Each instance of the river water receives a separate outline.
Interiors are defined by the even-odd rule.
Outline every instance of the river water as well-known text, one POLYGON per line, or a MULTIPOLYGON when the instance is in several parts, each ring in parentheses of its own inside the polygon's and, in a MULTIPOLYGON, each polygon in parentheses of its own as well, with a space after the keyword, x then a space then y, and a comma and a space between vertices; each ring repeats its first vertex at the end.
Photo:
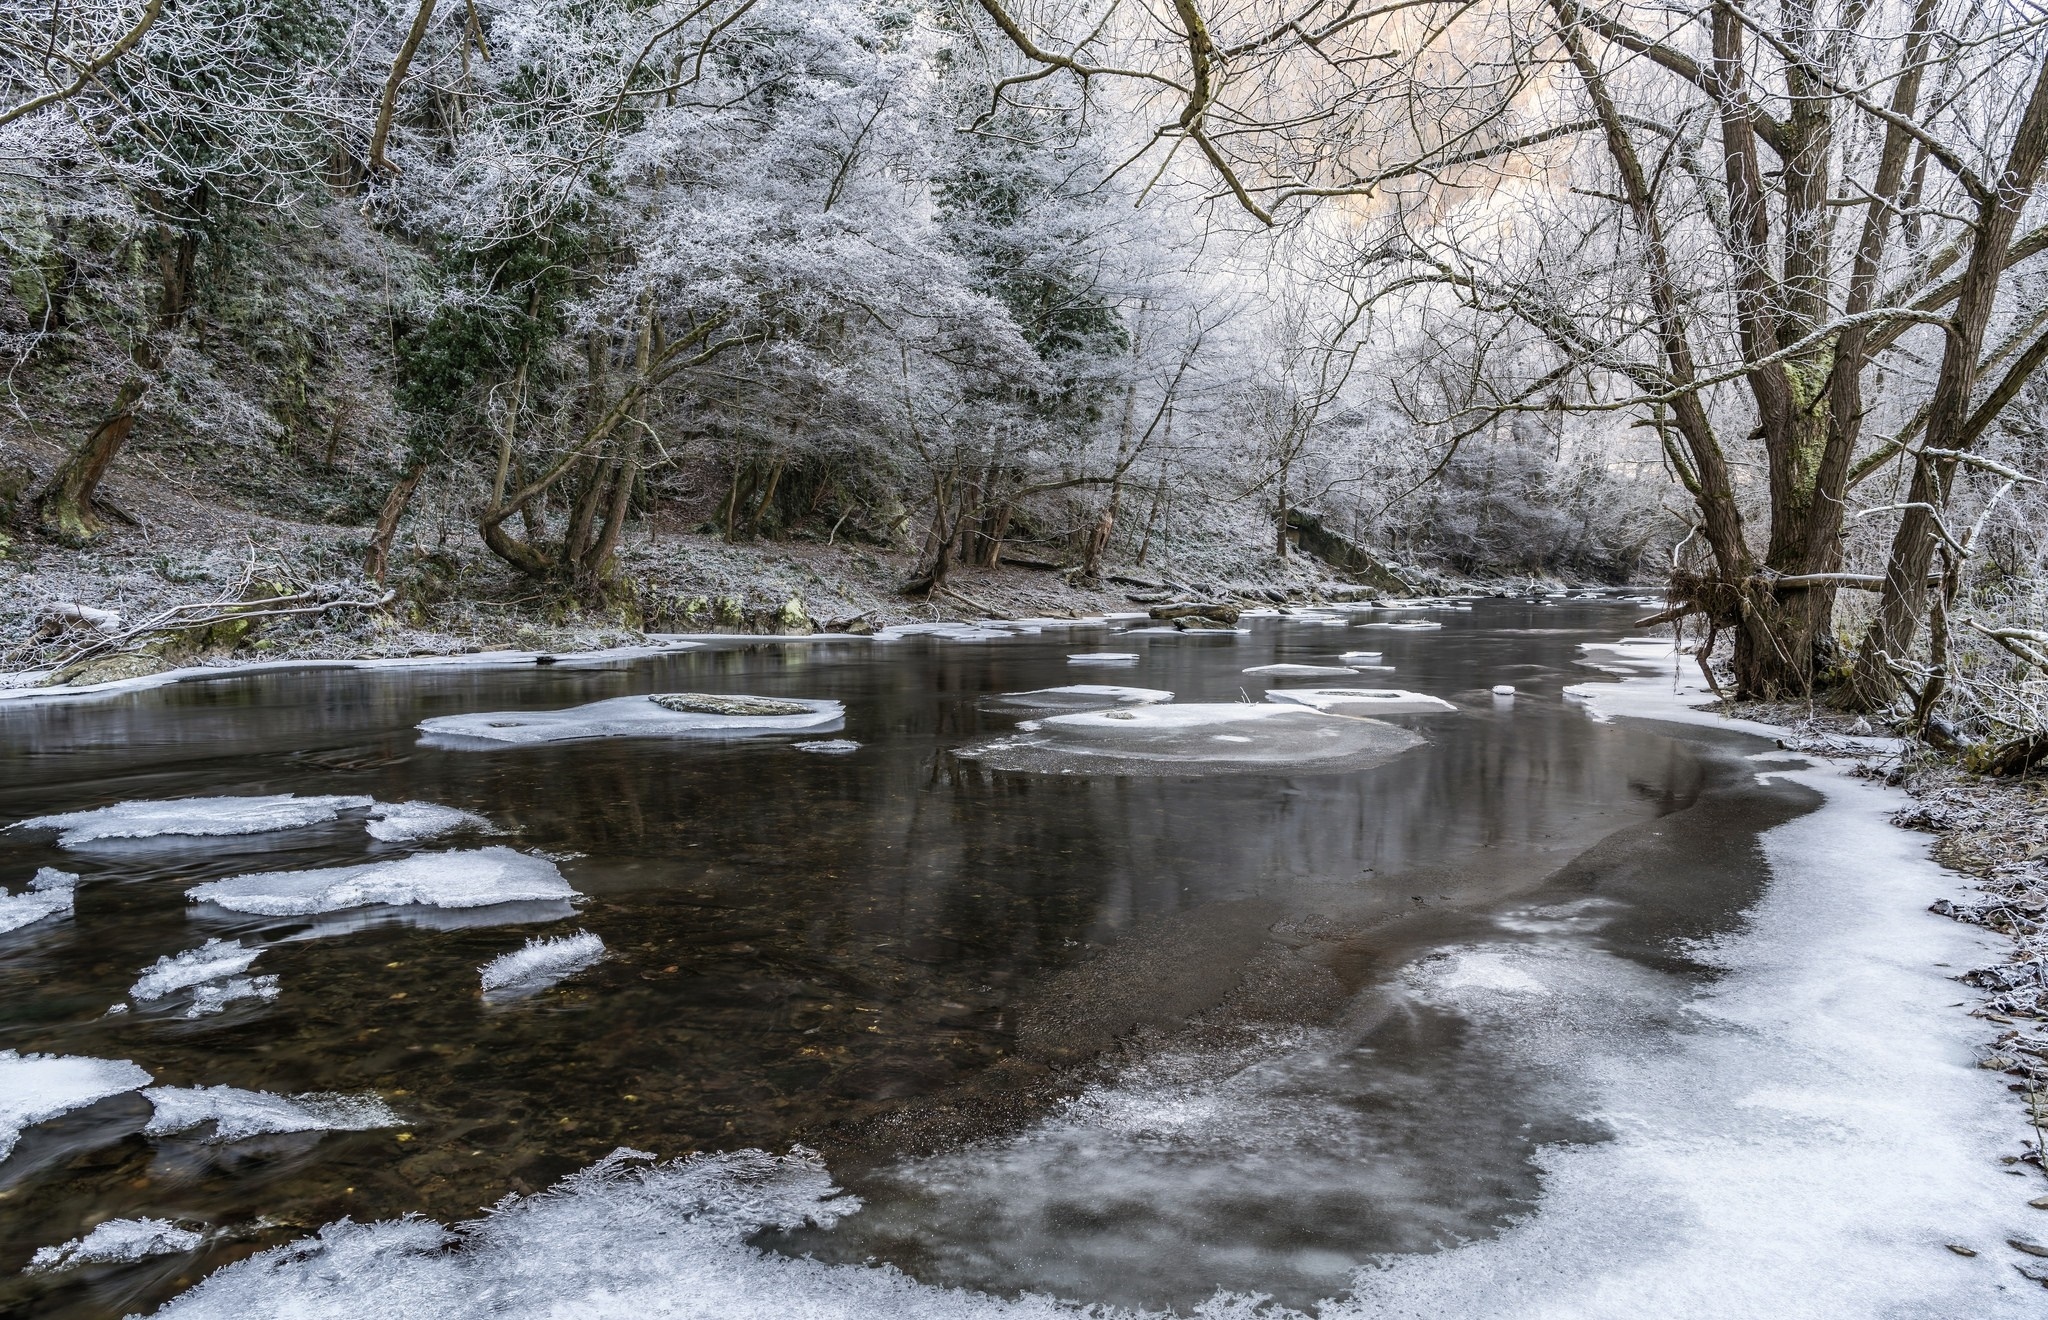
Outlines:
POLYGON ((377 1094, 403 1127, 215 1141, 142 1132, 152 1107, 132 1091, 29 1128, 0 1172, 0 1309, 67 1319, 150 1311, 222 1266, 344 1218, 466 1220, 509 1195, 539 1191, 625 1145, 658 1157, 808 1146, 864 1209, 752 1233, 752 1247, 840 1266, 893 1265, 920 1283, 1184 1312, 1225 1291, 1301 1307, 1346 1292, 1359 1266, 1490 1240, 1540 1204, 1546 1152, 1598 1148, 1616 1132, 1570 1052, 1530 1047, 1554 988, 1531 978, 1531 960, 1595 957, 1628 970, 1625 1029, 1653 1052, 1687 1033, 1686 1008, 1723 970, 1699 951, 1742 927, 1770 876, 1758 836, 1816 809, 1822 795, 1757 758, 1767 743, 1705 728, 1594 719, 1561 689, 1591 678, 1582 645, 1620 637, 1637 605, 1483 600, 1467 610, 1248 620, 1242 635, 1120 634, 1127 624, 1056 628, 997 641, 736 639, 651 658, 541 667, 278 671, 82 701, 0 704, 0 822, 137 800, 244 794, 355 794, 464 808, 503 832, 486 841, 552 857, 583 899, 561 911, 366 909, 339 920, 245 916, 187 903, 190 886, 239 873, 342 865, 477 842, 376 843, 356 816, 273 834, 57 844, 48 832, 0 832, 0 881, 14 888, 44 865, 81 873, 75 915, 0 935, 0 1049, 137 1062, 162 1086, 377 1094), (1170 689, 1180 702, 1258 700, 1269 681, 1244 669, 1377 650, 1395 670, 1361 677, 1446 698, 1455 713, 1389 717, 1427 741, 1369 769, 1186 776, 1010 773, 956 755, 1017 725, 990 696, 1087 681, 1170 689), (727 742, 640 738, 485 751, 422 744, 421 719, 680 690, 840 700, 855 752, 819 755, 782 738, 727 742), (141 1005, 110 1015, 142 968, 214 936, 258 946, 282 993, 194 1020, 141 1005), (137 1215, 173 1220, 207 1234, 199 1249, 128 1264, 15 1276, 36 1250, 137 1215), (606 959, 540 994, 506 1003, 480 997, 477 968, 531 937, 579 930, 602 937, 606 959), (1141 655, 1132 667, 1082 668, 1066 657, 1110 648, 1141 655), (1442 622, 1435 632, 1368 627, 1418 616, 1442 622))

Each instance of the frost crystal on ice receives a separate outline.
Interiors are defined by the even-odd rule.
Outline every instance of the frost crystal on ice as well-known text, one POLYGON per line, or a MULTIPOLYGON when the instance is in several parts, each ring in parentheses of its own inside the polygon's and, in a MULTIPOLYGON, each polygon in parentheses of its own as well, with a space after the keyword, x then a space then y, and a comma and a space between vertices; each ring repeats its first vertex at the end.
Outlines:
POLYGON ((165 1135, 186 1131, 211 1121, 214 1125, 211 1142, 228 1142, 263 1134, 317 1131, 361 1131, 401 1125, 405 1121, 375 1095, 317 1092, 288 1096, 221 1085, 210 1087, 154 1087, 142 1092, 156 1110, 144 1130, 149 1135, 165 1135))
POLYGON ((332 821, 343 811, 370 807, 374 800, 364 796, 295 796, 295 794, 238 797, 226 796, 128 802, 90 810, 38 817, 19 822, 12 829, 59 829, 59 845, 72 847, 101 840, 233 836, 288 830, 332 821))
POLYGON ((199 1232, 179 1228, 171 1220, 140 1218, 108 1220, 99 1224, 87 1234, 57 1246, 38 1249, 27 1266, 27 1273, 45 1273, 91 1264, 129 1264, 157 1255, 177 1254, 196 1250, 204 1240, 199 1232))
POLYGON ((487 998, 511 998, 538 992, 594 964, 604 956, 605 946, 599 936, 586 931, 580 931, 568 936, 531 939, 520 949, 501 955, 480 969, 481 986, 487 998))
POLYGON ((69 913, 74 909, 75 888, 79 878, 76 874, 45 867, 40 869, 20 894, 12 894, 0 889, 0 935, 59 914, 69 913))
POLYGON ((130 1061, 36 1054, 22 1055, 13 1050, 0 1050, 0 1160, 10 1155, 25 1128, 116 1095, 147 1086, 153 1079, 149 1073, 130 1061))
POLYGON ((414 905, 460 909, 536 900, 564 900, 579 896, 549 860, 500 846, 474 850, 421 854, 394 860, 333 868, 250 873, 199 885, 187 891, 188 898, 234 911, 269 916, 303 916, 374 905, 414 905))

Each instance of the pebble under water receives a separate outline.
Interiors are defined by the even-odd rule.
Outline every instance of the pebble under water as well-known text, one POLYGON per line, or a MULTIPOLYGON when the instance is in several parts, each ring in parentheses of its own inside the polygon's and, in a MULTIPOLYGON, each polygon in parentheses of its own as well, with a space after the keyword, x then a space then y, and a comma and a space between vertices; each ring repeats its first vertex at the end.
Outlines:
POLYGON ((1767 879, 1757 834, 1814 808, 1812 790, 1757 778, 1754 739, 1694 728, 1594 721, 1560 689, 1589 679, 1580 645, 1619 637, 1641 606, 1577 599, 1431 611, 1441 630, 1369 628, 1415 612, 1247 620, 1248 633, 1174 635, 1099 624, 996 639, 735 639, 647 659, 581 666, 272 672, 91 699, 0 704, 0 823, 139 800, 283 793, 437 804, 479 817, 435 838, 376 838, 361 807, 275 833, 58 842, 52 831, 0 831, 0 884, 17 891, 44 866, 79 874, 74 912, 0 934, 0 1049, 135 1062, 161 1087, 374 1097, 400 1125, 210 1140, 212 1128, 150 1132, 152 1104, 133 1089, 29 1127, 0 1167, 0 1310, 79 1319, 151 1310, 221 1266, 343 1218, 464 1220, 631 1147, 659 1156, 809 1146, 865 1207, 830 1226, 763 1234, 762 1249, 843 1262, 889 1261, 922 1282, 1184 1311, 1223 1289, 1308 1307, 1381 1253, 1423 1253, 1494 1235, 1539 1199, 1538 1151, 1608 1137, 1568 1064, 1515 1048, 1513 1023, 1463 1012, 1447 985, 1517 986, 1498 948, 1597 948, 1640 972, 1632 1028, 1653 1039, 1711 971, 1689 943, 1735 929, 1767 879), (1384 657, 1356 685, 1430 693, 1456 710, 1386 718, 1409 733, 1371 763, 1137 774, 1062 765, 1015 771, 957 753, 1014 734, 1034 712, 998 696, 1096 682, 1171 691, 1179 703, 1259 700, 1268 686, 1331 687, 1334 680, 1244 673, 1265 664, 1321 665, 1365 647, 1384 657), (457 909, 387 907, 269 917, 187 902, 186 890, 220 879, 488 847, 548 859, 582 898, 457 909), (420 721, 481 712, 550 710, 656 691, 842 702, 844 730, 733 741, 644 737, 487 748, 422 742, 420 721), (186 994, 129 1000, 143 972, 212 938, 263 951, 245 971, 277 982, 194 1017, 186 994), (30 1257, 115 1219, 167 1220, 183 1251, 24 1276, 30 1257), (526 993, 485 995, 479 970, 537 940, 570 938, 569 972, 526 993), (1068 662, 1095 651, 1139 655, 1116 669, 1068 662))

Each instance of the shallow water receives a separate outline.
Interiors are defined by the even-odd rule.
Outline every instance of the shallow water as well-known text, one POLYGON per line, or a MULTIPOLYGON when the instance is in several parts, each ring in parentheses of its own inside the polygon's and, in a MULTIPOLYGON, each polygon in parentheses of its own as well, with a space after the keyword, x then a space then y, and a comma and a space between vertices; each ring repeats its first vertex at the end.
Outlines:
POLYGON ((1755 836, 1813 806, 1809 789, 1756 781, 1755 740, 1697 730, 1592 722, 1559 688, 1587 679, 1578 645, 1617 637, 1640 606, 1484 602, 1425 633, 1261 618, 1246 635, 1175 636, 1083 627, 997 641, 744 641, 603 668, 281 672, 72 703, 0 705, 0 822, 147 798, 291 792, 424 800, 478 813, 505 833, 385 844, 359 818, 267 835, 98 842, 65 850, 48 834, 0 833, 0 882, 16 889, 42 865, 81 873, 75 916, 0 935, 0 1048, 137 1061, 163 1086, 376 1093, 408 1120, 399 1130, 278 1135, 225 1144, 142 1133, 150 1105, 131 1093, 29 1129, 0 1170, 0 1272, 111 1217, 153 1216, 213 1230, 199 1253, 0 1283, 0 1306, 82 1318, 150 1308, 222 1264, 345 1216, 463 1218, 631 1146, 662 1156, 808 1143, 868 1205, 833 1228, 763 1238, 764 1246, 842 1261, 889 1260, 926 1281, 1183 1310, 1222 1287, 1311 1304, 1378 1252, 1424 1252, 1494 1233, 1537 1199, 1539 1147, 1604 1139, 1570 1068, 1517 1049, 1513 1031, 1417 988, 1416 971, 1516 990, 1516 971, 1474 948, 1594 949, 1635 963, 1644 982, 1631 1027, 1653 1042, 1704 976, 1685 943, 1735 928, 1766 878, 1755 836), (1008 773, 954 755, 1017 726, 987 696, 1096 680, 1172 690, 1180 702, 1256 699, 1270 681, 1243 669, 1376 650, 1395 671, 1359 677, 1450 699, 1454 714, 1391 717, 1428 741, 1369 769, 1192 777, 1008 773), (186 903, 187 887, 238 873, 342 865, 486 843, 548 853, 585 899, 574 906, 257 919, 186 903), (483 751, 422 746, 414 725, 434 715, 567 706, 635 693, 683 690, 840 700, 856 752, 818 756, 783 738, 746 742, 616 740, 483 751), (177 1000, 104 1017, 145 967, 214 936, 266 947, 253 971, 280 977, 281 995, 187 1021, 177 1000), (598 934, 606 960, 528 998, 486 1003, 477 970, 531 936, 598 934), (1069 653, 1136 651, 1136 667, 1074 667, 1069 653))

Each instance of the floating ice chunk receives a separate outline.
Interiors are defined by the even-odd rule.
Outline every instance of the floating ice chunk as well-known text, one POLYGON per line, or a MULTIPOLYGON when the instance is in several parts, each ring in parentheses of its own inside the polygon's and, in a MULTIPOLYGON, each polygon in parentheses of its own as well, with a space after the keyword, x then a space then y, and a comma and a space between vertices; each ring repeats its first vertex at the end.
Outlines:
POLYGON ((221 981, 202 984, 195 989, 193 1000, 182 1016, 193 1019, 222 1012, 232 1003, 248 999, 273 1002, 280 994, 280 977, 273 975, 251 977, 231 977, 221 981))
POLYGON ((211 1121, 215 1125, 210 1142, 230 1142, 261 1134, 319 1131, 357 1131, 399 1126, 405 1121, 376 1095, 318 1092, 288 1096, 221 1085, 210 1087, 154 1087, 142 1092, 156 1110, 143 1131, 151 1136, 183 1132, 211 1121))
POLYGON ((248 873, 200 885, 186 891, 192 901, 213 903, 228 910, 267 916, 303 916, 375 905, 414 905, 461 909, 539 900, 564 900, 578 896, 551 861, 498 846, 474 850, 421 854, 394 860, 323 869, 248 873))
POLYGON ((1215 703, 1149 705, 1054 716, 1037 722, 1037 728, 963 750, 960 754, 998 769, 1043 773, 1200 774, 1352 769, 1379 763, 1424 741, 1412 732, 1374 720, 1334 718, 1296 705, 1215 703))
POLYGON ((801 752, 830 755, 842 755, 858 751, 862 745, 858 741, 846 739, 829 739, 796 742, 790 745, 801 752))
POLYGON ((989 698, 981 703, 985 708, 1001 710, 1054 711, 1097 709, 1108 707, 1165 703, 1173 700, 1174 694, 1167 690, 1094 684, 1078 684, 1005 694, 989 698))
POLYGON ((365 829, 372 837, 384 842, 404 842, 431 838, 464 829, 490 830, 490 822, 473 813, 442 805, 418 801, 409 801, 395 804, 378 802, 373 807, 365 829))
POLYGON ((104 1099, 150 1085, 151 1074, 130 1061, 36 1054, 23 1055, 11 1050, 0 1050, 0 1159, 6 1159, 17 1143, 23 1129, 104 1099))
POLYGON ((1095 652, 1087 653, 1069 654, 1067 658, 1069 664, 1090 665, 1121 665, 1137 663, 1139 657, 1136 653, 1116 652, 1095 652))
POLYGON ((587 931, 579 931, 572 935, 546 939, 530 939, 521 949, 501 955, 480 969, 481 987, 487 999, 521 997, 535 993, 593 965, 605 955, 605 947, 600 937, 587 931))
POLYGON ((1241 672, 1245 674, 1275 677, 1299 677, 1350 676, 1354 671, 1347 666, 1335 666, 1289 663, 1276 663, 1245 668, 1241 672))
POLYGON ((293 829, 332 821, 343 811, 370 807, 374 799, 362 796, 299 796, 280 794, 238 797, 228 796, 128 802, 96 809, 38 817, 16 823, 11 829, 57 829, 59 844, 68 848, 100 840, 232 836, 293 829))
POLYGON ((1351 651, 1343 653, 1339 657, 1340 662, 1348 666, 1376 666, 1383 660, 1383 653, 1378 651, 1351 651))
POLYGON ((206 982, 223 979, 245 972, 264 951, 260 948, 246 948, 238 941, 210 939, 202 947, 162 957, 142 974, 130 991, 131 997, 140 1002, 152 1001, 174 992, 206 982))
POLYGON ((1436 713, 1453 711, 1457 708, 1450 703, 1434 696, 1396 689, 1336 688, 1310 688, 1306 689, 1271 689, 1265 695, 1269 702, 1292 704, 1345 715, 1368 714, 1376 715, 1436 713))
POLYGON ((1492 695, 1502 697, 1512 697, 1517 695, 1517 690, 1512 684, 1500 684, 1492 687, 1491 691, 1492 695))
POLYGON ((1440 992, 1451 992, 1454 998, 1461 992, 1478 992, 1516 996, 1549 996, 1552 991, 1512 957, 1511 951, 1480 947, 1460 951, 1442 959, 1430 959, 1410 971, 1411 982, 1419 987, 1440 992))
POLYGON ((1377 621, 1360 625, 1365 628, 1405 631, 1425 631, 1441 629, 1443 625, 1438 621, 1377 621))
POLYGON ((96 1225, 88 1234, 53 1247, 37 1249, 25 1272, 33 1274, 57 1271, 93 1264, 131 1264, 153 1256, 191 1252, 203 1245, 203 1234, 178 1227, 171 1220, 142 1218, 109 1220, 96 1225))
POLYGON ((490 712, 430 718, 419 725, 430 744, 454 748, 551 743, 611 737, 690 736, 720 738, 764 734, 826 732, 839 728, 845 708, 837 701, 680 693, 615 698, 564 709, 529 712, 490 712))
POLYGON ((0 935, 53 916, 70 913, 74 909, 75 888, 79 878, 76 874, 45 867, 38 870, 21 894, 12 894, 0 889, 0 935))

